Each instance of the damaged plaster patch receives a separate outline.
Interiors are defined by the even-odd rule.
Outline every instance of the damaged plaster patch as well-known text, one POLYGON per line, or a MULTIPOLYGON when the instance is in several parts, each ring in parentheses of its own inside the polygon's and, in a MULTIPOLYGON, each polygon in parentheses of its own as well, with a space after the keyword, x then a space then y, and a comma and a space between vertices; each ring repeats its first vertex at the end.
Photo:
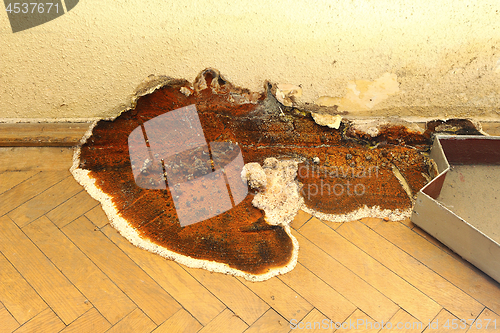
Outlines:
POLYGON ((349 81, 346 90, 345 96, 341 98, 325 96, 320 97, 315 103, 320 106, 338 106, 338 111, 363 111, 372 109, 377 105, 399 91, 399 83, 396 74, 390 73, 386 73, 374 81, 364 80, 349 81))
POLYGON ((295 99, 300 98, 302 95, 302 88, 298 86, 291 84, 278 84, 276 88, 276 97, 278 101, 284 105, 289 107, 293 106, 295 99))
POLYGON ((335 115, 323 114, 311 112, 311 114, 313 118, 316 123, 323 126, 327 126, 331 128, 338 129, 340 126, 342 118, 340 115, 335 115))
POLYGON ((288 226, 304 203, 304 199, 300 195, 300 187, 296 179, 299 162, 291 160, 280 161, 275 158, 266 158, 262 167, 257 163, 249 163, 244 166, 241 174, 244 181, 247 181, 250 186, 260 190, 255 196, 252 202, 254 206, 265 211, 265 219, 268 224, 273 225, 277 225, 288 226))
POLYGON ((198 93, 206 89, 210 88, 213 94, 229 93, 229 101, 238 104, 256 104, 261 94, 257 92, 251 92, 250 90, 234 86, 221 75, 218 70, 211 68, 207 68, 197 76, 193 85, 195 93, 198 93))
POLYGON ((372 137, 376 137, 380 132, 381 125, 382 126, 387 124, 387 122, 383 122, 379 120, 369 119, 367 120, 363 120, 353 121, 353 125, 352 128, 356 131, 358 132, 367 134, 372 137))
POLYGON ((391 126, 403 126, 414 132, 418 133, 422 133, 426 130, 421 127, 416 123, 409 122, 401 119, 385 118, 380 118, 358 119, 352 118, 354 119, 349 119, 351 128, 352 130, 357 132, 366 134, 372 137, 376 137, 380 132, 384 128, 391 126))

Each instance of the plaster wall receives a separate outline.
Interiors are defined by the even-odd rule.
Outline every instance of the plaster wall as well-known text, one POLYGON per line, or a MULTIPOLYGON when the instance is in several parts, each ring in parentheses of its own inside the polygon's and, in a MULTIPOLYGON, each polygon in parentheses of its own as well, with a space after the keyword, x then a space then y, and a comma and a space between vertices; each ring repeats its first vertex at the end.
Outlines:
POLYGON ((129 0, 103 1, 81 0, 75 8, 55 20, 21 32, 12 33, 6 12, 0 13, 0 118, 4 121, 34 121, 40 119, 52 121, 112 117, 127 105, 136 87, 150 75, 167 75, 192 81, 201 70, 208 67, 217 68, 231 83, 260 92, 266 79, 276 83, 291 83, 302 87, 301 103, 321 103, 325 105, 339 105, 351 114, 364 116, 391 115, 410 117, 439 117, 468 116, 480 119, 500 118, 500 2, 496 0, 469 1, 453 0, 422 0, 416 1, 390 0, 284 1, 217 1, 129 0))

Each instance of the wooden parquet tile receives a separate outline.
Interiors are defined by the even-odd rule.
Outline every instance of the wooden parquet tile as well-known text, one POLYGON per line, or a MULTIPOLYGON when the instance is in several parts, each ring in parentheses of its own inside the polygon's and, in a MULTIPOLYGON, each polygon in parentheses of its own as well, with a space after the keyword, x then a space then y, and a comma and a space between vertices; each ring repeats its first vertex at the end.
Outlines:
POLYGON ((47 308, 49 307, 23 277, 1 253, 0 256, 0 301, 5 305, 4 309, 9 312, 18 323, 23 324, 47 308))
POLYGON ((102 229, 105 235, 123 251, 164 289, 173 297, 193 316, 201 323, 206 325, 225 309, 225 305, 212 294, 207 289, 175 262, 169 261, 157 255, 135 247, 124 238, 119 235, 117 231, 108 225, 102 229))
MULTIPOLYGON (((421 321, 427 321, 435 317, 441 309, 440 305, 420 291, 401 277, 397 275, 397 271, 392 271, 360 248, 355 244, 362 243, 366 240, 361 237, 349 239, 344 238, 346 233, 341 233, 353 225, 360 222, 356 221, 342 225, 339 229, 339 233, 333 230, 323 223, 316 219, 312 219, 306 225, 301 228, 301 233, 310 240, 316 244, 322 244, 321 248, 374 287, 421 321)), ((390 244, 384 244, 384 239, 380 239, 381 248, 384 248, 390 244)))
POLYGON ((468 263, 462 260, 457 260, 443 251, 436 251, 436 246, 419 235, 398 223, 379 222, 373 230, 420 262, 431 269, 486 306, 496 312, 500 314, 500 291, 499 284, 468 263))
POLYGON ((292 224, 293 233, 300 243, 298 266, 291 272, 264 282, 252 283, 238 278, 185 267, 132 246, 112 228, 100 206, 73 179, 68 171, 71 164, 72 150, 67 148, 0 148, 0 333, 21 332, 169 332, 345 332, 494 332, 500 329, 500 285, 408 222, 384 222, 378 219, 368 219, 340 224, 323 222, 301 211, 292 224), (402 323, 399 329, 380 328, 381 322, 402 323), (460 323, 459 318, 468 319, 466 328, 452 329, 452 323, 460 323), (344 326, 335 330, 335 324, 344 326))
POLYGON ((136 308, 135 304, 83 253, 78 249, 76 245, 61 232, 47 217, 43 216, 27 226, 23 230, 30 238, 72 283, 84 294, 86 298, 110 323, 114 324, 120 320, 126 315, 136 308))
POLYGON ((247 333, 273 332, 279 333, 281 332, 285 333, 290 331, 289 323, 286 319, 281 316, 275 311, 272 309, 270 309, 250 327, 244 332, 247 333))
MULTIPOLYGON (((396 246, 390 243, 360 222, 353 222, 349 224, 345 224, 339 229, 339 233, 354 244, 406 281, 459 318, 477 317, 484 307, 483 305, 444 278, 401 250, 396 246), (415 274, 415 268, 419 270, 415 274), (379 244, 383 246, 375 246, 379 244)), ((433 317, 425 316, 419 317, 415 311, 411 311, 403 307, 411 314, 424 322, 433 317)), ((419 299, 417 302, 421 304, 425 300, 419 299)), ((432 305, 428 304, 425 309, 430 309, 432 305)))
MULTIPOLYGON (((336 321, 332 320, 319 311, 319 310, 315 308, 310 311, 302 321, 294 321, 290 322, 290 327, 294 331, 301 331, 319 333, 331 333, 336 331, 336 321)), ((339 324, 346 320, 337 321, 339 324)))
POLYGON ((0 240, 0 250, 7 259, 35 290, 50 307, 50 312, 55 312, 65 324, 69 324, 90 308, 87 300, 81 293, 35 245, 9 217, 4 216, 0 218, 0 229, 2 233, 0 240))
POLYGON ((214 332, 221 333, 237 333, 244 332, 248 327, 238 316, 228 309, 226 309, 207 325, 200 330, 199 333, 210 333, 214 332))
POLYGON ((183 309, 181 309, 175 314, 162 324, 156 328, 153 332, 156 333, 194 333, 199 331, 203 327, 190 313, 183 309))
POLYGON ((21 205, 7 215, 16 223, 16 224, 22 228, 41 216, 47 213, 78 193, 82 191, 81 187, 70 175, 68 177, 32 198, 28 201, 21 205))
POLYGON ((15 319, 7 310, 3 305, 0 305, 0 333, 11 332, 18 328, 19 324, 15 319))
POLYGON ((461 323, 458 318, 445 309, 443 309, 428 325, 424 331, 426 333, 435 332, 446 333, 444 332, 455 333, 463 333, 468 331, 470 327, 470 323, 472 320, 469 321, 464 324, 461 323), (454 321, 457 323, 457 327, 455 329, 453 326, 454 321))
POLYGON ((102 205, 98 205, 92 209, 85 214, 85 218, 86 216, 93 224, 99 228, 103 228, 105 225, 109 224, 109 221, 104 211, 101 206, 102 205))
MULTIPOLYGON (((342 322, 353 313, 356 308, 356 306, 343 296, 300 263, 298 263, 296 267, 289 273, 281 276, 278 278, 303 297, 317 309, 323 313, 328 318, 334 321, 342 322)), ((299 318, 295 318, 294 319, 299 320, 299 318)))
POLYGON ((92 308, 84 314, 69 325, 60 333, 74 333, 87 332, 98 333, 105 332, 112 326, 95 308, 92 308))
POLYGON ((333 257, 323 251, 316 245, 300 234, 295 234, 300 244, 299 261, 302 265, 312 272, 355 305, 358 308, 369 314, 378 321, 386 321, 396 313, 398 306, 374 287, 343 265, 333 257))
POLYGON ((47 213, 46 215, 57 227, 61 228, 68 224, 83 214, 89 212, 96 207, 100 208, 99 203, 88 195, 87 191, 82 191, 74 196, 70 198, 52 210, 47 213))
POLYGON ((100 270, 104 272, 133 302, 139 306, 142 311, 153 320, 156 324, 160 324, 180 309, 180 305, 163 289, 100 231, 96 231, 94 226, 86 217, 81 217, 62 229, 66 236, 70 238, 96 265, 100 270))
POLYGON ((6 191, 11 189, 15 186, 27 179, 35 175, 39 171, 5 171, 0 173, 0 195, 6 191))
POLYGON ((22 326, 15 331, 17 333, 25 333, 48 332, 58 332, 65 328, 65 324, 61 320, 51 309, 48 308, 42 312, 22 326))
POLYGON ((472 333, 487 332, 498 332, 500 329, 500 316, 496 314, 490 310, 486 308, 474 322, 470 321, 470 328, 468 332, 472 333))
POLYGON ((417 333, 421 332, 425 326, 423 322, 417 319, 402 309, 401 309, 390 319, 389 324, 384 324, 384 332, 390 332, 411 333, 417 333))
POLYGON ((269 304, 275 311, 289 321, 294 318, 300 320, 314 307, 299 294, 276 277, 263 282, 257 283, 247 281, 241 278, 239 278, 245 285, 259 297, 269 304))
POLYGON ((341 332, 353 332, 374 333, 379 332, 381 328, 382 322, 388 322, 386 321, 379 321, 372 318, 365 313, 358 309, 356 309, 354 313, 348 318, 344 322, 336 324, 337 330, 341 332))
POLYGON ((143 312, 137 308, 134 310, 109 330, 106 332, 111 333, 142 333, 151 332, 156 326, 154 322, 143 312))
POLYGON ((10 190, 0 194, 0 216, 5 214, 18 208, 18 207, 57 183, 63 179, 70 177, 69 171, 46 171, 44 172, 40 172, 18 184, 10 190))
POLYGON ((242 319, 245 323, 252 324, 268 310, 271 307, 254 293, 239 280, 232 276, 221 275, 212 273, 205 270, 198 269, 186 268, 187 271, 193 276, 203 285, 216 297, 220 300, 237 316, 242 319))

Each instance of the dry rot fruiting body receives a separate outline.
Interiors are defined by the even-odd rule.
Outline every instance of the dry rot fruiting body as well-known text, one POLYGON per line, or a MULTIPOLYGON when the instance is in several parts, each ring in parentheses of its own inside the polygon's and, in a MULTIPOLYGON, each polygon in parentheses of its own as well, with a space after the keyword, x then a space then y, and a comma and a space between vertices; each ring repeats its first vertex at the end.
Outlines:
MULTIPOLYGON (((128 142, 130 133, 148 121, 167 112, 195 104, 207 142, 230 142, 238 144, 245 163, 256 162, 262 165, 266 158, 273 157, 279 160, 293 159, 300 160, 297 175, 306 206, 323 213, 341 215, 363 207, 379 206, 383 209, 402 210, 411 208, 411 200, 392 171, 397 166, 414 194, 427 182, 429 166, 421 151, 429 148, 430 135, 412 132, 402 126, 382 129, 377 137, 365 137, 342 124, 338 130, 316 124, 309 113, 287 108, 284 113, 272 95, 259 95, 234 87, 212 71, 204 71, 192 86, 185 80, 170 80, 153 92, 138 98, 134 108, 126 111, 112 121, 99 121, 90 136, 80 149, 79 169, 86 171, 98 189, 110 197, 117 212, 137 233, 142 239, 185 257, 224 264, 233 269, 253 275, 263 274, 272 269, 286 266, 292 260, 294 245, 290 234, 281 226, 266 224, 263 212, 252 205, 255 189, 249 188, 246 197, 232 209, 198 223, 181 227, 170 189, 147 189, 137 185, 131 165, 128 142)), ((204 166, 194 162, 202 157, 203 150, 194 150, 169 163, 170 172, 180 172, 179 177, 189 179, 203 171, 204 166), (192 161, 191 167, 174 170, 186 161, 192 161)), ((229 161, 234 158, 232 150, 220 151, 219 159, 229 161)), ((190 201, 189 205, 211 200, 210 196, 199 196, 190 201)))

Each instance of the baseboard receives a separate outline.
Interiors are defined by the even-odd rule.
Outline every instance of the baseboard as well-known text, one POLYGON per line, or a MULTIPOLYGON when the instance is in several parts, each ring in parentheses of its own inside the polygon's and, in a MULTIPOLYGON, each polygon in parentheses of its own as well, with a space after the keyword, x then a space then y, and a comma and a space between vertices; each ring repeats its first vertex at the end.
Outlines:
POLYGON ((482 130, 486 133, 492 136, 500 136, 500 122, 481 122, 482 130))
POLYGON ((0 147, 38 147, 42 146, 49 147, 69 147, 77 145, 91 124, 88 121, 83 123, 0 123, 0 147))

